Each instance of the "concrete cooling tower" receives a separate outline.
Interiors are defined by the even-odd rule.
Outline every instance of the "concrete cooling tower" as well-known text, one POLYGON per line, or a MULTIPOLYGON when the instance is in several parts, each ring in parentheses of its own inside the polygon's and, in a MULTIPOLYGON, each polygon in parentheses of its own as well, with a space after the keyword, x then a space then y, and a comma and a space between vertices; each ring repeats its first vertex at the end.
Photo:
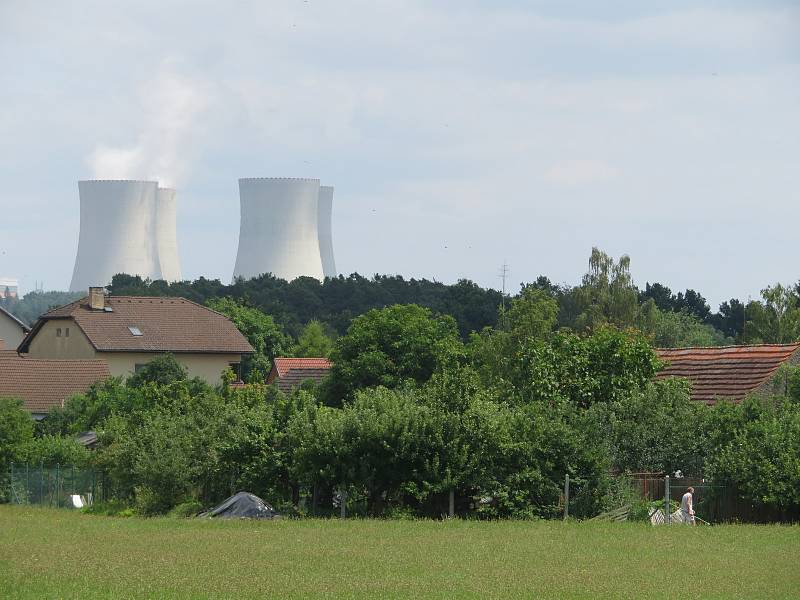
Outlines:
POLYGON ((75 291, 87 290, 89 286, 104 286, 111 282, 113 275, 122 273, 160 279, 154 227, 154 217, 158 183, 151 181, 116 180, 79 181, 80 211, 80 231, 78 249, 70 290, 75 291))
POLYGON ((334 278, 338 275, 335 265, 332 237, 332 210, 334 190, 333 186, 320 186, 318 205, 318 237, 320 249, 323 272, 326 278, 334 278))
POLYGON ((318 230, 318 211, 320 188, 318 179, 267 178, 248 178, 239 180, 241 216, 239 243, 233 278, 243 277, 247 279, 266 273, 271 273, 277 277, 290 281, 301 276, 308 276, 323 280, 323 271, 318 230))
POLYGON ((154 280, 177 281, 181 279, 176 236, 176 193, 173 189, 159 188, 156 181, 112 180, 79 181, 80 211, 80 232, 78 248, 70 290, 82 291, 91 286, 106 286, 115 274, 124 273, 154 280))
POLYGON ((181 281, 181 275, 176 234, 176 217, 177 213, 176 190, 168 188, 158 188, 156 197, 155 210, 155 231, 160 278, 170 282, 181 281))

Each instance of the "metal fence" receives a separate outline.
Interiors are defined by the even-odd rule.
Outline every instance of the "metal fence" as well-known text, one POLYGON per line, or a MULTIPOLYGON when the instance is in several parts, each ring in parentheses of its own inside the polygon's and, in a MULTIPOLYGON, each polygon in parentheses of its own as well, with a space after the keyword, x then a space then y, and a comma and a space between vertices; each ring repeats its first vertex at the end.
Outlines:
POLYGON ((64 466, 57 464, 53 466, 41 465, 16 465, 12 463, 8 475, 8 500, 13 504, 24 504, 57 507, 73 507, 72 495, 81 497, 84 504, 90 504, 98 500, 105 500, 108 493, 108 486, 104 474, 98 470, 78 468, 72 465, 64 466))
POLYGON ((706 479, 694 477, 669 477, 656 473, 633 473, 630 482, 642 498, 653 501, 665 500, 668 494, 670 500, 679 502, 689 486, 694 488, 693 501, 695 510, 698 516, 707 521, 714 522, 748 522, 752 523, 791 522, 796 521, 796 517, 788 513, 762 506, 758 506, 743 500, 735 487, 716 484, 706 479))

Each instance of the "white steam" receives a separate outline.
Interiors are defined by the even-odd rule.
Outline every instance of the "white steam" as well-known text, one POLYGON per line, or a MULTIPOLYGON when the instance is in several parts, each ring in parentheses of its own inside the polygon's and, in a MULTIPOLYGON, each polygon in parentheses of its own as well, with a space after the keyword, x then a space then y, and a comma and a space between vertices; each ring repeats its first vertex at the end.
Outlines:
POLYGON ((128 147, 113 147, 100 144, 95 147, 89 158, 89 163, 95 179, 150 179, 159 181, 162 186, 174 186, 182 181, 189 169, 194 145, 190 142, 197 132, 197 123, 210 104, 210 92, 206 83, 176 74, 169 65, 164 65, 154 80, 149 81, 141 90, 142 126, 135 145, 128 147))

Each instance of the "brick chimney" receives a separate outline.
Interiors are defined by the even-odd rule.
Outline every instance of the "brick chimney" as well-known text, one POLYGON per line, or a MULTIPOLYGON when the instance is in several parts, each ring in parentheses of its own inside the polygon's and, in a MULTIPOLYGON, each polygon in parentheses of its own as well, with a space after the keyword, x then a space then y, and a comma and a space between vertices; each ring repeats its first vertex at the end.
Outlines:
POLYGON ((104 310, 105 306, 105 296, 103 287, 89 287, 89 305, 90 309, 95 310, 104 310))

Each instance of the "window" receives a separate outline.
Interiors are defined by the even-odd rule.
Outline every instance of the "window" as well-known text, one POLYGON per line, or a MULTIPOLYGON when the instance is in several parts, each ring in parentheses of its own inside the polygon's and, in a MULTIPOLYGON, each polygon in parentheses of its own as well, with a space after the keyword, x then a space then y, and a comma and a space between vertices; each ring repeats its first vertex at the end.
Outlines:
POLYGON ((56 331, 56 337, 61 337, 62 335, 62 330, 61 328, 57 328, 56 331))
POLYGON ((236 381, 241 381, 241 363, 237 362, 233 362, 235 363, 229 363, 229 367, 233 372, 236 378, 236 381))
POLYGON ((143 334, 139 328, 134 326, 129 326, 128 328, 132 335, 135 336, 142 336, 143 334))
POLYGON ((66 329, 65 327, 65 337, 69 337, 70 335, 70 330, 68 326, 66 329))
POLYGON ((147 363, 136 363, 134 367, 134 373, 138 373, 145 367, 147 363))

